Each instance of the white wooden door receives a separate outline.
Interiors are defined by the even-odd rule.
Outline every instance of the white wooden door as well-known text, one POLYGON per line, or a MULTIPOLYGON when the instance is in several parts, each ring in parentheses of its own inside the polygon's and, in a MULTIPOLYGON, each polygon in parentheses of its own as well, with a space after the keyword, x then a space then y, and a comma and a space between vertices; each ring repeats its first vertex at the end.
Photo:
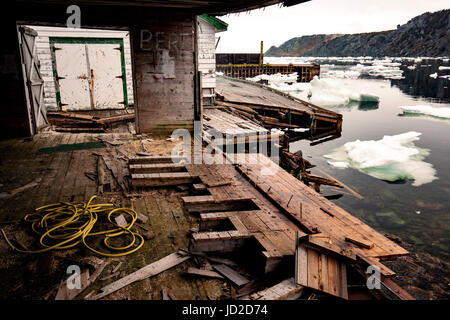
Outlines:
POLYGON ((27 27, 21 26, 19 29, 19 39, 20 53, 22 62, 22 66, 27 104, 28 118, 29 131, 31 135, 37 133, 38 129, 48 124, 44 102, 43 83, 44 83, 40 73, 39 62, 37 56, 36 40, 37 34, 35 31, 27 27))
POLYGON ((126 107, 124 96, 124 80, 122 76, 122 71, 121 46, 118 44, 91 44, 66 43, 64 44, 54 44, 54 55, 60 98, 60 103, 62 110, 67 111, 103 109, 122 109, 126 107))
POLYGON ((55 61, 58 87, 60 98, 60 104, 63 110, 88 110, 92 109, 92 104, 90 94, 90 77, 88 67, 88 60, 86 46, 85 44, 55 44, 54 49, 55 61))
POLYGON ((88 50, 89 63, 91 70, 91 80, 94 85, 91 85, 93 98, 94 108, 97 109, 124 108, 125 104, 123 87, 124 81, 122 74, 121 47, 119 44, 90 44, 87 46, 88 50))

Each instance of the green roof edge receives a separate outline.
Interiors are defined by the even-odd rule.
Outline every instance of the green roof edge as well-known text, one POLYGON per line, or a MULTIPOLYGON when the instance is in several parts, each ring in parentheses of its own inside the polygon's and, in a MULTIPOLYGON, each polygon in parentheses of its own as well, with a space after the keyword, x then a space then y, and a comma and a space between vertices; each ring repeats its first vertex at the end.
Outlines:
POLYGON ((228 27, 228 24, 225 22, 215 17, 211 16, 210 16, 207 14, 201 14, 200 17, 215 26, 216 29, 220 31, 226 31, 228 27))

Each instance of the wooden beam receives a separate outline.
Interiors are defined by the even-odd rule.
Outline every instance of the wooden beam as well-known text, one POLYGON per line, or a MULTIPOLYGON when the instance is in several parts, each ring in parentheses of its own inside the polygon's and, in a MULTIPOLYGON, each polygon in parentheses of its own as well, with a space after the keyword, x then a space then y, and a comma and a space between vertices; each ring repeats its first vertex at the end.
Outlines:
POLYGON ((190 266, 186 272, 186 274, 191 275, 204 277, 216 279, 223 279, 225 278, 218 273, 210 270, 200 269, 191 267, 190 266))
POLYGON ((171 254, 140 269, 112 283, 107 285, 100 289, 101 291, 100 293, 94 296, 89 297, 89 300, 97 300, 101 298, 105 297, 114 292, 128 285, 137 281, 143 280, 152 276, 156 275, 181 263, 192 257, 185 253, 179 251, 171 254))
POLYGON ((191 251, 212 252, 232 252, 244 246, 248 241, 254 237, 249 233, 235 230, 230 231, 210 232, 203 232, 193 233, 189 248, 191 251))
POLYGON ((229 280, 237 286, 240 287, 251 281, 226 265, 222 264, 219 265, 213 265, 213 268, 221 274, 221 275, 229 280))
POLYGON ((229 211, 250 210, 258 208, 251 198, 231 198, 219 200, 215 200, 214 196, 206 195, 204 196, 191 196, 181 197, 185 208, 190 212, 197 212, 202 213, 206 212, 223 211, 229 211))
POLYGON ((346 238, 345 236, 345 241, 348 242, 352 243, 362 248, 369 249, 373 248, 374 244, 371 242, 367 240, 365 240, 359 237, 353 236, 347 236, 346 238))
POLYGON ((356 261, 356 255, 350 246, 343 248, 339 246, 333 244, 331 238, 324 238, 320 233, 315 235, 306 235, 299 238, 299 245, 301 244, 308 248, 311 248, 316 250, 336 257, 343 260, 356 261))
POLYGON ((271 287, 255 293, 251 294, 248 298, 250 300, 295 300, 301 297, 304 291, 304 287, 296 284, 293 278, 289 278, 271 287))
POLYGON ((185 165, 183 164, 169 163, 158 163, 154 164, 133 164, 129 166, 130 172, 133 173, 156 173, 177 172, 182 171, 185 169, 185 165))
POLYGON ((167 186, 172 186, 182 184, 192 184, 197 177, 191 175, 187 172, 171 172, 169 173, 160 173, 138 174, 131 174, 132 180, 132 185, 136 187, 144 187, 167 186))
POLYGON ((130 165, 137 164, 147 164, 166 163, 178 163, 182 161, 187 161, 186 157, 174 156, 175 157, 169 156, 149 156, 147 157, 130 157, 129 159, 129 163, 130 165))

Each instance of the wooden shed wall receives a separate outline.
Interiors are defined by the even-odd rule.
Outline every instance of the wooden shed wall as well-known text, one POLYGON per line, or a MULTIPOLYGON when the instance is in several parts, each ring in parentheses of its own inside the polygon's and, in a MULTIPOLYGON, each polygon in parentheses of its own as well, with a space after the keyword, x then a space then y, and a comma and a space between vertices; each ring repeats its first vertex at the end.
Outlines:
POLYGON ((198 68, 202 73, 202 96, 204 105, 213 104, 214 98, 216 84, 216 77, 215 70, 216 72, 215 51, 215 38, 216 28, 210 23, 199 17, 198 20, 199 23, 198 28, 198 68))
POLYGON ((195 72, 194 49, 194 17, 184 18, 178 16, 171 19, 148 19, 145 24, 132 27, 130 34, 132 43, 136 88, 135 92, 137 103, 137 126, 138 132, 147 133, 170 133, 177 128, 193 129, 194 113, 194 78, 195 72))

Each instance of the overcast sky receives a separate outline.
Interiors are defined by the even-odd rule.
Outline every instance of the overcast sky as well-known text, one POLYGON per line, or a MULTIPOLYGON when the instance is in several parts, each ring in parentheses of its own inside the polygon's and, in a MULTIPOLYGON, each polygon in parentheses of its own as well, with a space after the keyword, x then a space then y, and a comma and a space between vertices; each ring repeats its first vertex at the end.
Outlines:
POLYGON ((229 24, 228 31, 216 34, 221 37, 216 52, 249 52, 259 52, 260 42, 263 39, 265 52, 272 45, 278 46, 291 38, 304 35, 338 33, 357 33, 395 29, 398 24, 403 24, 412 18, 426 12, 432 12, 444 9, 450 8, 450 0, 314 0, 290 7, 272 6, 248 12, 218 17, 229 24))

